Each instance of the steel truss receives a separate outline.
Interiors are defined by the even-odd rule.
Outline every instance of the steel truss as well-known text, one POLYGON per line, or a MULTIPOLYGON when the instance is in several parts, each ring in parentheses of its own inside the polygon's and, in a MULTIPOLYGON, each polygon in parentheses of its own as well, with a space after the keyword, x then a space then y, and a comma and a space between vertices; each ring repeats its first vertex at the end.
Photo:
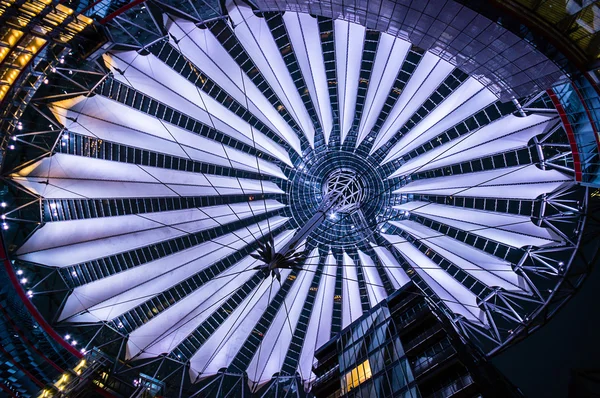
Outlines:
MULTIPOLYGON (((386 241, 379 239, 378 243, 388 247, 400 262, 407 273, 442 313, 453 321, 457 330, 487 356, 496 355, 514 343, 521 340, 542 326, 576 293, 598 259, 600 248, 600 220, 594 216, 599 206, 598 199, 590 196, 587 188, 574 182, 565 184, 557 190, 536 199, 536 216, 532 218, 538 226, 548 228, 560 237, 560 241, 549 247, 525 247, 520 258, 513 262, 513 269, 527 284, 532 294, 521 294, 496 288, 486 297, 480 297, 479 306, 485 313, 490 324, 489 329, 452 313, 418 275, 411 265, 386 241)), ((532 139, 540 156, 537 166, 544 169, 553 168, 574 176, 573 159, 563 127, 559 124, 543 135, 532 139)))
MULTIPOLYGON (((458 330, 488 355, 495 355, 544 325, 578 290, 598 258, 599 252, 600 219, 595 216, 600 207, 598 198, 590 198, 588 189, 571 182, 552 193, 536 199, 537 225, 553 230, 562 239, 558 245, 543 248, 527 247, 513 268, 526 282, 532 292, 531 296, 498 289, 480 300, 479 306, 487 315, 492 327, 484 328, 452 313, 447 307, 420 278, 412 267, 386 242, 371 231, 365 220, 356 223, 378 244, 389 247, 407 273, 443 314, 451 319, 458 330)), ((195 384, 188 376, 189 364, 171 355, 133 363, 124 360, 127 335, 111 321, 68 327, 87 342, 81 349, 85 353, 94 349, 116 359, 111 365, 109 374, 132 391, 130 396, 142 396, 145 386, 139 379, 140 372, 156 379, 160 374, 166 390, 162 391, 165 396, 199 396, 216 394, 223 397, 279 397, 305 397, 304 386, 298 375, 288 376, 276 376, 266 385, 252 393, 246 375, 223 372, 195 384)), ((29 148, 28 161, 6 171, 5 176, 54 153, 62 143, 65 130, 44 107, 47 103, 80 95, 91 96, 105 79, 112 77, 97 59, 93 59, 84 67, 71 67, 59 63, 58 57, 54 66, 44 72, 59 77, 62 85, 47 95, 40 95, 31 102, 27 101, 6 120, 12 126, 1 147, 6 150, 12 142, 29 148)), ((207 21, 192 3, 188 11, 175 10, 172 6, 159 2, 148 2, 144 11, 136 7, 116 17, 109 23, 108 30, 112 49, 134 49, 141 51, 157 41, 166 38, 161 23, 156 23, 155 16, 165 9, 198 23, 207 21), (147 18, 151 24, 135 22, 134 18, 147 18), (139 37, 132 33, 130 27, 139 29, 139 37)), ((23 241, 45 222, 43 215, 43 199, 32 195, 4 178, 18 204, 6 214, 6 220, 18 225, 22 232, 15 242, 23 241)), ((558 127, 543 136, 537 137, 534 144, 540 156, 539 167, 556 169, 564 173, 574 174, 572 156, 564 139, 562 128, 558 127)), ((38 273, 37 286, 62 277, 53 270, 38 273)), ((46 309, 48 313, 55 313, 62 307, 62 303, 53 303, 46 309)), ((29 97, 42 85, 45 74, 41 74, 29 97)), ((63 279, 63 295, 64 300, 71 291, 63 279)), ((20 262, 19 267, 27 269, 40 266, 20 262)), ((39 290, 39 295, 56 293, 56 290, 39 290)), ((522 112, 533 112, 534 108, 523 107, 522 112)), ((68 332, 64 326, 57 325, 57 330, 68 332)))

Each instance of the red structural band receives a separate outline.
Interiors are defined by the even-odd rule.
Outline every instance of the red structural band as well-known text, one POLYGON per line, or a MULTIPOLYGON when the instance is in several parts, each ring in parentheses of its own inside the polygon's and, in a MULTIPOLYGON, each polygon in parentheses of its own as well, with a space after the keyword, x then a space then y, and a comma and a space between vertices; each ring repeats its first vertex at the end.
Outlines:
POLYGON ((80 13, 81 14, 85 15, 86 12, 104 0, 95 0, 95 1, 83 9, 80 13))
POLYGON ((78 351, 78 350, 63 339, 52 327, 45 319, 33 304, 27 296, 23 288, 19 282, 6 252, 3 237, 0 243, 0 257, 3 259, 5 270, 16 292, 32 316, 44 331, 59 344, 78 359, 83 358, 83 354, 78 351))
POLYGON ((46 385, 42 382, 36 377, 21 365, 19 361, 15 360, 13 356, 0 345, 0 353, 4 354, 15 366, 16 367, 20 370, 32 381, 37 385, 42 388, 46 385))
POLYGON ((13 397, 17 397, 14 392, 13 392, 6 386, 2 383, 0 383, 0 390, 1 390, 7 394, 7 396, 13 397))
POLYGON ((147 0, 135 0, 121 7, 101 20, 100 21, 101 24, 105 24, 109 22, 113 19, 121 14, 137 5, 138 5, 146 1, 147 0))
POLYGON ((576 143, 575 138, 574 132, 563 107, 555 93, 552 89, 548 89, 547 92, 559 114, 568 137, 573 157, 576 181, 581 182, 582 180, 582 174, 581 163, 578 148, 576 143))
POLYGON ((590 122, 599 151, 600 151, 600 141, 598 136, 598 132, 596 128, 596 126, 589 109, 584 98, 583 97, 580 91, 574 83, 571 83, 572 87, 573 87, 575 92, 578 96, 580 100, 590 122))
POLYGON ((17 333, 20 338, 36 353, 59 372, 63 374, 64 370, 40 351, 22 332, 11 317, 9 315, 7 311, 0 305, 0 311, 2 314, 11 325, 17 333))

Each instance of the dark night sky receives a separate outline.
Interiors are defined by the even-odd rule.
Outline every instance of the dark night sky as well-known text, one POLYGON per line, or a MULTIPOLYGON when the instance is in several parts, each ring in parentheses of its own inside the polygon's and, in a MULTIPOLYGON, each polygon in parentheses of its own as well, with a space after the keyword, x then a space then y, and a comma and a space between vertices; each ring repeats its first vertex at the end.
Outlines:
POLYGON ((600 270, 595 270, 589 276, 578 293, 561 309, 551 321, 522 342, 510 348, 492 361, 528 398, 542 397, 547 398, 566 397, 571 368, 588 368, 600 369, 600 270))

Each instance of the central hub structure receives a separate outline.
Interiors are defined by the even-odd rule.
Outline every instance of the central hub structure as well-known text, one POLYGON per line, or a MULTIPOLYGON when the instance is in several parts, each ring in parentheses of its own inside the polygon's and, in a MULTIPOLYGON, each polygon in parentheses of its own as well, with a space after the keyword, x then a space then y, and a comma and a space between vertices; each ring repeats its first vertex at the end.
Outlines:
POLYGON ((315 150, 307 153, 300 164, 291 171, 286 189, 289 209, 294 220, 295 228, 300 229, 309 224, 316 212, 327 211, 325 219, 318 225, 314 227, 309 239, 312 243, 340 248, 352 247, 364 240, 376 229, 381 218, 389 217, 393 209, 395 197, 392 193, 398 186, 399 180, 385 178, 396 170, 391 162, 380 166, 379 160, 370 156, 368 150, 361 146, 357 149, 353 146, 343 147, 333 146, 315 145, 315 150))
POLYGON ((365 197, 365 186, 357 173, 349 169, 337 169, 328 175, 323 185, 323 197, 331 200, 331 211, 346 213, 351 213, 358 210, 365 197))
MULTIPOLYGON (((365 197, 364 183, 352 169, 339 168, 328 174, 323 184, 323 199, 314 213, 279 250, 276 250, 272 235, 261 244, 256 254, 250 255, 262 262, 256 269, 262 269, 266 275, 270 274, 280 281, 280 269, 300 268, 305 260, 305 253, 297 250, 301 243, 312 233, 320 228, 327 219, 328 214, 334 218, 337 212, 349 214, 353 217, 358 214, 365 197)), ((359 219, 364 221, 364 216, 359 219)))

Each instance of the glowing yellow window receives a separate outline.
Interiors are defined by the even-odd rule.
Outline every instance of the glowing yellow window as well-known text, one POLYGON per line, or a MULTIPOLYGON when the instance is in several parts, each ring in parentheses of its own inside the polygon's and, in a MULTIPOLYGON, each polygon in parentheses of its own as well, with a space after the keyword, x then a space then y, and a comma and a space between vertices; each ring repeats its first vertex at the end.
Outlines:
POLYGON ((368 359, 354 368, 345 375, 346 393, 352 389, 357 387, 361 384, 367 380, 371 378, 372 375, 369 361, 368 359))

